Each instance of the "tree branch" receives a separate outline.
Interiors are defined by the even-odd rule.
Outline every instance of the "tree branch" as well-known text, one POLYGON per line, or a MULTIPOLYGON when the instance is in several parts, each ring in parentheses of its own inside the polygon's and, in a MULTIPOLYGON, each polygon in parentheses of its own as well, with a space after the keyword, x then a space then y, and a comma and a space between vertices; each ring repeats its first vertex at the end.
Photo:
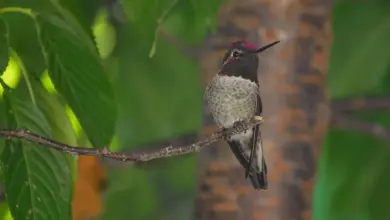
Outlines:
POLYGON ((381 125, 376 123, 364 121, 357 118, 350 118, 342 114, 333 114, 331 124, 333 127, 345 130, 364 133, 373 135, 374 136, 383 140, 390 141, 390 128, 381 125))
POLYGON ((203 148, 221 139, 244 131, 254 126, 263 122, 263 118, 259 116, 255 116, 250 121, 234 127, 230 129, 211 134, 210 137, 204 140, 196 142, 192 144, 179 147, 168 146, 161 149, 153 150, 149 152, 145 151, 141 152, 124 154, 124 153, 110 152, 106 147, 102 149, 78 147, 67 145, 39 135, 24 129, 0 129, 0 135, 7 139, 12 138, 22 139, 59 151, 68 153, 74 156, 82 155, 95 156, 99 156, 125 162, 144 162, 160 158, 176 156, 188 154, 194 152, 198 152, 203 148))
POLYGON ((331 125, 336 128, 352 131, 363 133, 370 134, 374 136, 383 140, 390 141, 390 128, 373 122, 364 121, 358 118, 348 116, 348 113, 361 110, 388 109, 390 109, 390 97, 352 97, 354 98, 349 98, 332 101, 331 105, 332 113, 331 125))
POLYGON ((334 113, 342 113, 342 112, 346 113, 354 111, 356 111, 364 109, 368 110, 377 109, 390 109, 390 97, 355 97, 353 98, 342 99, 338 100, 332 101, 331 106, 333 114, 334 113))

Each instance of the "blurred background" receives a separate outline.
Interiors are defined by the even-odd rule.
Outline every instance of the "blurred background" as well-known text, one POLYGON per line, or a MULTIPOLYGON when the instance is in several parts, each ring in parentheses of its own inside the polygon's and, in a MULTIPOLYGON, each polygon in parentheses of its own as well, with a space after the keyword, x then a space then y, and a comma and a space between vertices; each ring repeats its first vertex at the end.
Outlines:
MULTIPOLYGON (((58 0, 62 7, 70 12, 96 44, 107 75, 115 95, 116 115, 115 129, 109 143, 110 150, 121 152, 160 148, 168 145, 181 146, 203 139, 217 130, 203 101, 203 89, 218 70, 223 56, 232 41, 245 39, 259 46, 279 39, 281 43, 260 55, 259 78, 265 121, 261 126, 269 174, 269 190, 256 192, 244 177, 244 171, 234 158, 226 144, 221 141, 199 153, 184 156, 158 160, 135 166, 100 158, 80 156, 77 161, 77 171, 72 202, 72 215, 74 220, 98 219, 103 220, 148 219, 175 220, 200 219, 214 220, 244 219, 291 220, 304 219, 327 220, 373 220, 390 219, 390 175, 388 170, 390 161, 390 50, 387 46, 390 36, 390 2, 386 0, 163 0, 145 1, 137 0, 58 0)), ((24 92, 28 90, 23 80, 23 69, 31 70, 42 83, 46 92, 62 100, 45 67, 41 53, 29 30, 34 24, 24 18, 7 18, 21 25, 10 28, 12 44, 22 56, 30 57, 21 66, 17 56, 12 56, 1 78, 11 87, 24 92)), ((88 131, 69 105, 63 104, 46 110, 50 116, 58 119, 57 111, 67 113, 60 125, 59 134, 51 137, 67 144, 92 147, 88 131)), ((0 7, 18 6, 49 12, 49 0, 0 0, 0 7)), ((2 190, 0 195, 2 219, 12 219, 2 190)), ((106 127, 106 120, 95 120, 95 127, 106 127)), ((96 103, 89 110, 107 108, 96 103)), ((6 127, 4 113, 1 117, 1 126, 6 127)), ((93 73, 88 80, 95 82, 93 73)), ((5 111, 2 98, 1 111, 5 111)))

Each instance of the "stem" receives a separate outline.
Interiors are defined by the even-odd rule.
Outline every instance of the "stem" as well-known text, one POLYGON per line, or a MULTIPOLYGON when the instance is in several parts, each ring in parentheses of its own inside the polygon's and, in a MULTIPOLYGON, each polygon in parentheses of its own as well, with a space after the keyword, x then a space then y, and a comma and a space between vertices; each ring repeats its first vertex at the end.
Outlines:
POLYGON ((19 13, 24 14, 34 19, 35 19, 35 16, 33 12, 30 8, 14 7, 7 7, 3 8, 0 8, 0 14, 9 13, 19 13))
POLYGON ((153 43, 151 49, 149 53, 149 58, 151 58, 155 55, 156 51, 157 42, 159 34, 159 31, 165 18, 176 4, 178 3, 178 0, 176 0, 172 2, 172 3, 167 9, 163 11, 162 15, 158 18, 157 23, 157 27, 154 33, 154 38, 153 43))

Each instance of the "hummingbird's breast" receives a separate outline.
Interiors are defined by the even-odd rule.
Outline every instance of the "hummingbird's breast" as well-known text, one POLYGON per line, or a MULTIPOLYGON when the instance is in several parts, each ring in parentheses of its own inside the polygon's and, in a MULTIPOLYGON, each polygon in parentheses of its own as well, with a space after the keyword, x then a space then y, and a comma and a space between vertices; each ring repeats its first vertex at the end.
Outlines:
POLYGON ((247 79, 241 77, 220 75, 216 75, 207 87, 205 93, 205 99, 207 100, 212 116, 219 127, 224 128, 229 128, 233 126, 234 122, 242 120, 248 120, 256 114, 257 102, 258 88, 257 84, 247 79))

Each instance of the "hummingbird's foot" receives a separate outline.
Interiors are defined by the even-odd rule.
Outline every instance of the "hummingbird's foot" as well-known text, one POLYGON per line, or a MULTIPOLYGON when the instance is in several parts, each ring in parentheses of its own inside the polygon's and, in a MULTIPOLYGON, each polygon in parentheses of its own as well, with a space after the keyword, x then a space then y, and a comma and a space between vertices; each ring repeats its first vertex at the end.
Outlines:
POLYGON ((256 115, 255 117, 254 115, 254 119, 258 121, 262 121, 265 119, 261 116, 256 115))

